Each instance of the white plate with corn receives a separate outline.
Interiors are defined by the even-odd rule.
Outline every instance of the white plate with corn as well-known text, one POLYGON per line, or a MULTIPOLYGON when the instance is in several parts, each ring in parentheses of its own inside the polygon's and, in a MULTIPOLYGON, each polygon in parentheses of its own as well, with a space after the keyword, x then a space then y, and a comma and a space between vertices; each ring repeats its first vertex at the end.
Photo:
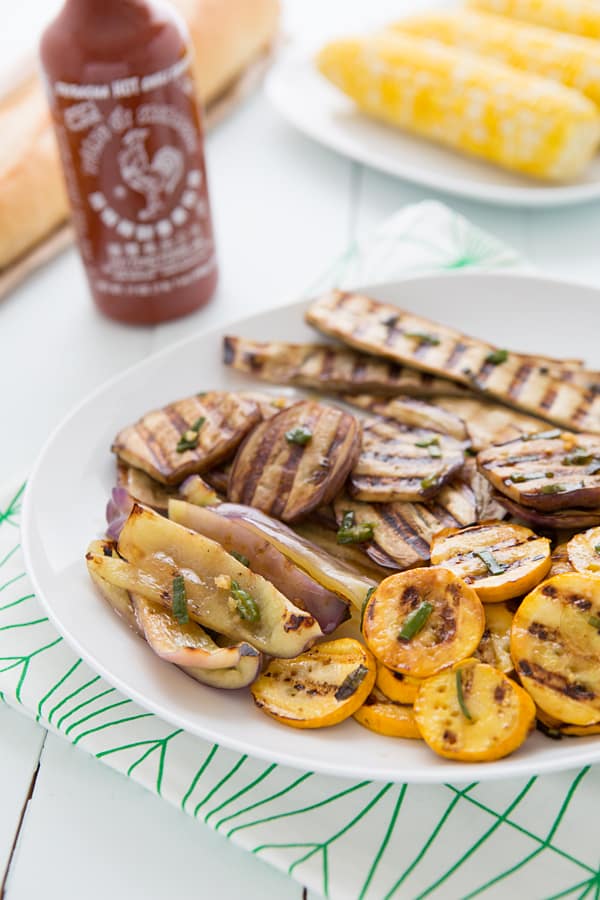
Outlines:
POLYGON ((272 103, 289 122, 314 139, 351 158, 398 177, 449 193, 504 205, 547 206, 577 203, 600 197, 600 9, 583 0, 470 0, 469 5, 394 21, 377 33, 339 38, 306 55, 284 58, 268 77, 267 92, 272 103))

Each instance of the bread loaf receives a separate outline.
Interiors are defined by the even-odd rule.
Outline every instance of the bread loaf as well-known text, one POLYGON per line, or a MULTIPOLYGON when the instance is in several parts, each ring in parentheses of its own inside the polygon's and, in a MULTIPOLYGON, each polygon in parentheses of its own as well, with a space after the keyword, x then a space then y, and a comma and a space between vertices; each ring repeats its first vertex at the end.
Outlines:
MULTIPOLYGON (((58 152, 43 89, 37 76, 32 76, 0 101, 0 133, 3 137, 0 146, 0 270, 4 269, 47 236, 68 217, 69 210, 58 152)), ((208 105, 225 91, 242 71, 270 44, 276 33, 279 11, 279 0, 172 0, 188 23, 194 47, 194 72, 200 99, 208 105)))

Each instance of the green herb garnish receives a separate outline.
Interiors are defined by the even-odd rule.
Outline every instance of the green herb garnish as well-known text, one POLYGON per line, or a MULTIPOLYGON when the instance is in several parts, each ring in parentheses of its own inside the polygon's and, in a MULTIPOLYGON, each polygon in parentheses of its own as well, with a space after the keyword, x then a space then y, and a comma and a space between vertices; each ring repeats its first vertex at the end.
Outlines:
POLYGON ((421 631, 427 622, 433 611, 433 606, 429 601, 425 601, 420 604, 418 608, 412 611, 405 619, 399 634, 399 640, 410 641, 421 631))
POLYGON ((200 428, 202 427, 206 420, 205 416, 200 416, 196 421, 187 431, 182 434, 176 447, 177 453, 182 453, 188 450, 196 449, 198 442, 200 428))
POLYGON ((465 454, 470 457, 476 457, 477 455, 477 450, 470 446, 465 449, 465 454))
POLYGON ((500 575, 504 573, 507 567, 500 563, 489 550, 485 550, 478 551, 474 551, 474 555, 480 558, 480 560, 484 563, 491 575, 500 575))
POLYGON ((204 416, 200 416, 196 421, 191 427, 191 430, 198 432, 203 425, 205 423, 206 419, 204 416))
POLYGON ((423 478, 420 483, 420 485, 423 490, 427 490, 434 487, 437 487, 439 483, 439 478, 438 474, 433 474, 423 478))
POLYGON ((600 554, 600 544, 598 544, 594 546, 594 549, 597 554, 600 554))
POLYGON ((178 575, 173 578, 172 587, 172 611, 173 615, 179 624, 188 624, 189 618, 185 588, 185 583, 182 575, 178 575))
POLYGON ((285 433, 285 438, 287 442, 302 446, 308 445, 312 438, 312 432, 306 426, 298 426, 285 433))
POLYGON ((456 669, 456 687, 458 703, 463 716, 469 721, 473 721, 473 717, 466 704, 464 694, 462 676, 462 669, 456 669))
POLYGON ((545 484, 540 489, 541 494, 552 494, 559 493, 565 490, 565 486, 560 484, 545 484))
POLYGON ((544 473, 531 473, 529 474, 518 474, 510 475, 507 480, 509 480, 514 483, 522 483, 533 480, 542 479, 548 476, 544 473))
POLYGON ((593 454, 580 447, 576 447, 573 451, 565 456, 562 461, 563 465, 573 466, 582 465, 586 465, 594 460, 593 454))
POLYGON ((260 610, 254 598, 246 591, 239 586, 238 582, 232 579, 231 582, 231 595, 237 602, 237 611, 240 617, 245 620, 254 623, 258 622, 260 618, 260 610))
POLYGON ((249 558, 242 554, 234 550, 232 550, 230 554, 232 556, 242 564, 246 567, 250 566, 249 558))
POLYGON ((415 442, 415 446, 421 448, 427 448, 429 455, 433 458, 439 458, 443 455, 439 443, 439 437, 435 437, 415 442))
POLYGON ((334 695, 335 699, 340 702, 346 700, 354 694, 362 683, 368 673, 368 668, 361 664, 355 670, 348 674, 334 695))
POLYGON ((361 631, 362 631, 366 609, 369 601, 376 588, 371 586, 368 590, 365 596, 361 609, 360 626, 361 631))
POLYGON ((492 365, 498 365, 504 363, 508 358, 508 351, 505 349, 498 349, 488 354, 485 359, 485 362, 492 365))
POLYGON ((588 620, 589 624, 597 630, 600 631, 600 617, 599 617, 595 615, 591 615, 588 620))
POLYGON ((336 533, 337 544, 363 543, 373 539, 374 531, 374 525, 371 523, 363 523, 345 527, 343 523, 336 533))
POLYGON ((440 339, 434 335, 428 333, 420 332, 404 332, 404 337, 413 339, 418 340, 420 344, 424 344, 428 345, 435 346, 440 344, 440 339))

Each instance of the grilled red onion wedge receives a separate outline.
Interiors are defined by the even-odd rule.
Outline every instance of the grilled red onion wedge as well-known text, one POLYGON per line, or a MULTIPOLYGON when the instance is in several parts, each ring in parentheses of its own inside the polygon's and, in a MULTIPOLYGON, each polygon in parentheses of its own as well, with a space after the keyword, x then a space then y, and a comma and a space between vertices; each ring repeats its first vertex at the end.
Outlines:
POLYGON ((256 427, 238 450, 230 476, 228 495, 232 502, 250 505, 287 522, 295 521, 312 510, 331 501, 341 488, 357 458, 360 446, 360 425, 355 417, 339 409, 312 401, 301 401, 256 427))
POLYGON ((556 429, 533 435, 528 435, 501 445, 493 446, 480 452, 477 457, 478 468, 496 489, 518 504, 544 512, 577 508, 592 508, 600 506, 600 437, 590 434, 576 434, 556 429))
POLYGON ((116 543, 110 540, 91 541, 86 559, 89 575, 103 597, 117 614, 134 631, 139 635, 144 636, 136 618, 134 609, 128 591, 115 585, 103 577, 92 561, 93 557, 118 558, 116 543))
POLYGON ((364 420, 360 454, 350 476, 348 490, 353 498, 370 502, 420 501, 432 498, 460 470, 464 462, 464 444, 452 437, 429 430, 404 426, 393 419, 374 416, 364 420))
POLYGON ((136 423, 123 429, 115 438, 112 449, 121 460, 145 472, 162 484, 178 484, 191 474, 207 471, 231 455, 245 436, 262 417, 257 403, 238 394, 214 391, 189 397, 148 413, 136 423))
MULTIPOLYGON (((229 503, 219 508, 203 508, 173 499, 169 505, 169 517, 176 522, 218 542, 226 550, 247 564, 251 570, 267 579, 296 606, 309 612, 318 622, 324 634, 329 634, 342 622, 350 617, 348 602, 337 594, 327 589, 296 565, 274 545, 265 534, 261 535, 239 516, 235 517, 228 515, 229 503), (225 507, 225 513, 220 512, 225 507)), ((280 524, 273 522, 273 528, 280 524)))

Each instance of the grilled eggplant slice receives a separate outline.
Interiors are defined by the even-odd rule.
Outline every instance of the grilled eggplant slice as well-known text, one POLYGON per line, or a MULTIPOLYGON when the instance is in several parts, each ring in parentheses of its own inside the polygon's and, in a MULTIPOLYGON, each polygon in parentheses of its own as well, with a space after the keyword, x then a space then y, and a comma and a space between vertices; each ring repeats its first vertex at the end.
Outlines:
POLYGON ((465 527, 446 529, 434 536, 431 546, 431 564, 446 567, 474 588, 483 603, 493 603, 505 601, 525 594, 541 581, 549 571, 551 564, 549 539, 537 536, 529 529, 519 525, 502 522, 488 521, 465 527))
POLYGON ((173 609, 174 578, 182 576, 189 617, 199 624, 236 641, 247 641, 260 650, 272 656, 293 657, 310 645, 323 634, 314 617, 290 603, 275 587, 231 556, 218 544, 136 504, 121 533, 118 548, 122 558, 116 559, 88 552, 87 558, 90 566, 112 584, 156 602, 168 609, 173 609))
POLYGON ((478 468, 496 489, 518 504, 544 512, 577 508, 592 508, 600 506, 600 438, 596 435, 565 432, 556 429, 531 436, 525 436, 519 439, 481 451, 477 457, 478 468))
POLYGON ((145 472, 157 481, 167 485, 178 484, 189 475, 206 471, 232 455, 243 438, 262 417, 258 406, 254 401, 232 393, 214 391, 188 397, 146 414, 135 424, 120 431, 113 442, 112 449, 122 461, 145 472))
POLYGON ((421 735, 416 723, 412 706, 399 703, 391 699, 375 686, 363 704, 354 714, 354 718, 359 724, 376 733, 392 737, 412 739, 421 739, 421 735))
POLYGON ((376 396, 363 394, 355 396, 346 395, 342 398, 348 403, 375 414, 385 419, 390 419, 410 429, 425 430, 450 436, 461 442, 467 442, 469 437, 466 424, 459 416, 439 405, 434 405, 418 399, 407 396, 398 396, 388 400, 382 399, 376 396))
MULTIPOLYGON (((353 574, 378 582, 388 575, 388 571, 370 559, 360 546, 353 544, 339 544, 336 537, 337 527, 334 520, 332 527, 327 527, 320 521, 316 521, 310 517, 294 526, 295 533, 347 566, 353 574)), ((391 567, 396 568, 395 563, 390 559, 391 567)))
POLYGON ((424 429, 408 428, 391 419, 375 416, 364 419, 360 455, 350 475, 348 491, 356 499, 372 502, 418 501, 432 498, 462 468, 464 461, 463 444, 454 438, 424 429))
POLYGON ((551 557, 551 566, 548 575, 549 579, 555 575, 568 573, 576 571, 570 561, 568 551, 568 542, 564 542, 557 545, 552 552, 551 557))
POLYGON ((476 660, 467 660, 449 671, 445 671, 425 681, 419 691, 415 705, 415 720, 423 738, 432 750, 445 758, 470 762, 498 760, 515 751, 525 740, 535 721, 535 705, 524 690, 500 671, 476 660))
POLYGON ((341 494, 334 503, 337 521, 341 525, 346 512, 352 511, 357 525, 371 526, 374 538, 363 545, 365 553, 380 566, 387 568, 408 569, 428 562, 430 555, 430 543, 434 534, 445 528, 471 524, 490 515, 497 517, 502 508, 489 502, 490 486, 470 465, 466 465, 461 476, 442 488, 434 500, 424 503, 368 504, 341 494))
POLYGON ((493 402, 476 397, 434 397, 431 402, 465 421, 471 446, 475 450, 481 450, 493 444, 503 443, 517 438, 522 435, 548 430, 548 424, 541 419, 526 415, 493 402))
POLYGON ((367 602, 363 622, 363 633, 368 646, 378 661, 390 669, 419 678, 426 678, 470 656, 477 649, 484 631, 485 618, 482 604, 474 590, 447 569, 433 567, 416 569, 390 576, 378 586, 367 602))
POLYGON ((522 506, 496 491, 494 495, 496 501, 512 516, 538 529, 553 532, 559 532, 563 530, 585 529, 600 524, 600 508, 592 509, 573 509, 557 510, 553 512, 543 512, 527 507, 522 506))
POLYGON ((600 575, 600 528, 596 527, 579 534, 575 535, 568 541, 567 548, 567 552, 568 560, 573 570, 584 574, 593 575, 600 575))
POLYGON ((301 401, 256 427, 238 450, 230 476, 228 495, 232 502, 253 506, 286 522, 293 522, 319 506, 329 503, 338 492, 357 459, 360 448, 360 425, 355 417, 339 409, 312 401, 301 401))
POLYGON ((388 698, 400 704, 414 704, 418 690, 423 680, 391 670, 379 662, 377 664, 376 687, 388 698))
POLYGON ((539 586, 525 598, 515 614, 511 635, 511 652, 517 673, 524 687, 543 711, 565 723, 587 726, 600 722, 600 610, 600 581, 597 577, 573 573, 554 576, 539 586))
POLYGON ((445 379, 369 355, 356 352, 345 347, 328 344, 294 344, 278 342, 257 342, 245 338, 226 336, 223 345, 223 362, 236 370, 272 383, 290 385, 326 391, 356 393, 370 392, 382 396, 394 396, 398 394, 421 397, 426 397, 432 394, 459 396, 468 393, 468 389, 445 379))
POLYGON ((320 644, 292 660, 272 660, 251 688, 252 695, 257 706, 270 716, 282 723, 296 728, 317 728, 334 725, 352 716, 370 694, 375 680, 375 661, 371 654, 360 642, 348 637, 320 644))
POLYGON ((350 616, 348 601, 324 587, 292 562, 275 546, 270 542, 265 534, 259 534, 240 517, 234 518, 220 513, 218 509, 203 508, 173 499, 169 506, 169 518, 178 523, 218 542, 226 551, 242 561, 254 572, 267 579, 296 606, 309 612, 318 622, 324 634, 329 634, 350 616))
POLYGON ((514 667, 510 652, 510 643, 511 631, 514 614, 509 605, 505 603, 484 604, 485 618, 485 630, 480 643, 474 654, 475 658, 507 674, 513 672, 514 667))
POLYGON ((547 421, 575 430, 600 433, 600 398, 565 380, 560 373, 552 372, 546 364, 539 364, 536 358, 506 351, 483 341, 469 337, 447 326, 436 323, 363 295, 334 290, 316 299, 310 306, 306 316, 308 322, 324 333, 338 338, 354 348, 392 359, 398 362, 457 382, 547 421))

